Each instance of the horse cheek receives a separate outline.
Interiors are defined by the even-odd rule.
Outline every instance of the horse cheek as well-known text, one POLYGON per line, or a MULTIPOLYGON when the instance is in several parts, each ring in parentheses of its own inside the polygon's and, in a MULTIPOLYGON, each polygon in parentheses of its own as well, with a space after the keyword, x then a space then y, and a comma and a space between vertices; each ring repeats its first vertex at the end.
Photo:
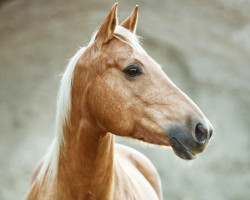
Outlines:
POLYGON ((108 132, 112 132, 114 134, 124 136, 129 135, 131 131, 133 124, 132 114, 128 111, 130 110, 123 95, 120 95, 119 91, 119 87, 110 87, 109 83, 100 79, 96 79, 95 83, 92 87, 88 95, 89 109, 92 115, 101 127, 103 129, 108 132))

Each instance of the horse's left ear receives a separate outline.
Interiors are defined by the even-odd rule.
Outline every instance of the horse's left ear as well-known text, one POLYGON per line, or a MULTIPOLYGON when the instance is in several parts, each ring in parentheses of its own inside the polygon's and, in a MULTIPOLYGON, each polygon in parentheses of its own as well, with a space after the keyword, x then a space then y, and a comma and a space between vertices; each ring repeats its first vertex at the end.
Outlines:
POLYGON ((136 28, 138 16, 138 6, 139 8, 138 4, 134 9, 130 16, 122 23, 121 22, 121 26, 122 26, 127 29, 129 30, 133 33, 137 32, 136 31, 136 28))
POLYGON ((98 31, 96 36, 95 41, 98 45, 102 45, 102 44, 106 43, 113 38, 114 32, 116 27, 118 23, 117 14, 117 9, 118 3, 115 3, 110 12, 105 19, 101 25, 99 31, 98 31))

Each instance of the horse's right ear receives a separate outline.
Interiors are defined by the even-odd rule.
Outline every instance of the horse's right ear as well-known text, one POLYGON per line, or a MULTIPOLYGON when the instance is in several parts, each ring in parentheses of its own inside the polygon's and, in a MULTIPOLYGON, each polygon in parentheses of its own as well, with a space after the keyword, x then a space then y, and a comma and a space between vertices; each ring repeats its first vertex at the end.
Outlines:
POLYGON ((137 32, 136 31, 137 22, 138 16, 138 4, 134 9, 131 14, 125 21, 121 23, 121 26, 129 30, 133 33, 137 32))
POLYGON ((105 19, 101 25, 99 30, 98 31, 95 39, 95 43, 99 46, 100 46, 105 43, 106 43, 113 38, 114 32, 116 27, 118 23, 117 14, 117 9, 118 3, 115 3, 110 12, 105 19))

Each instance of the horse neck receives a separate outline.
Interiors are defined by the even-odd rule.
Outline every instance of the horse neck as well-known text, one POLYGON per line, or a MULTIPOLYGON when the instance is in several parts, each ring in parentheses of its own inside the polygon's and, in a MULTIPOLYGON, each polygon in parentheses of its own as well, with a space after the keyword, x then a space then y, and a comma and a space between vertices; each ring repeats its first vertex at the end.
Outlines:
MULTIPOLYGON (((70 126, 65 125, 64 130, 65 144, 60 153, 57 182, 58 193, 63 194, 64 198, 67 194, 75 199, 83 198, 84 199, 110 199, 113 181, 113 155, 114 139, 112 133, 106 133, 97 128, 96 124, 87 113, 84 105, 72 104, 70 119, 70 126)), ((73 102, 81 102, 82 97, 75 94, 73 88, 72 99, 73 102)))

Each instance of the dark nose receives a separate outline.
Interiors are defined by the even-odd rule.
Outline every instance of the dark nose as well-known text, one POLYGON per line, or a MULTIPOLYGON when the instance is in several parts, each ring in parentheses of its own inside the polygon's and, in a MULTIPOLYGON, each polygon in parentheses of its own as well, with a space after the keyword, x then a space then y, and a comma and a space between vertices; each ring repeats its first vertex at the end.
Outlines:
POLYGON ((204 125, 200 123, 199 122, 196 126, 195 131, 195 137, 197 141, 198 142, 202 144, 203 144, 207 141, 205 140, 209 140, 211 137, 213 133, 213 132, 212 128, 211 130, 207 130, 209 129, 204 125))

